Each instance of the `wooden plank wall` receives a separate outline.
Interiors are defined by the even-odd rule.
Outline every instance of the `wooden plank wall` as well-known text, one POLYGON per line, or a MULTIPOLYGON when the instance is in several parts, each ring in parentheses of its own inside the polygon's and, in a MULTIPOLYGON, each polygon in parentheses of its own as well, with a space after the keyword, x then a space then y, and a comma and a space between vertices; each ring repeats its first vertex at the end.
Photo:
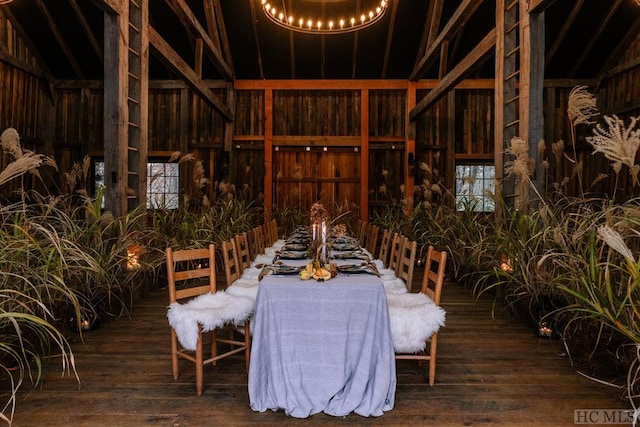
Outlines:
MULTIPOLYGON (((43 72, 37 66, 36 58, 18 35, 15 29, 0 8, 0 133, 9 128, 15 128, 20 136, 21 147, 40 153, 52 155, 53 123, 51 119, 53 106, 53 96, 43 72)), ((43 190, 57 186, 50 181, 57 178, 56 172, 52 169, 40 173, 46 182, 34 181, 29 176, 25 177, 27 184, 43 190)), ((11 183, 7 183, 0 190, 0 194, 7 197, 14 193, 18 186, 18 181, 11 183)), ((12 159, 3 152, 0 152, 0 169, 4 168, 12 159)))

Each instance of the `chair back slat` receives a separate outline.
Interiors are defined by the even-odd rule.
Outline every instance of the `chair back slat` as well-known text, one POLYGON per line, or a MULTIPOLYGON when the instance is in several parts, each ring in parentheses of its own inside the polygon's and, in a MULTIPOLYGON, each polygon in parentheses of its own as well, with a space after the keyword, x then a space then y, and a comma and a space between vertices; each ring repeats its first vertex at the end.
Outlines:
POLYGON ((447 257, 447 251, 438 251, 433 246, 429 246, 426 259, 421 291, 430 297, 436 305, 440 305, 441 294, 445 276, 445 272, 447 257))
POLYGON ((265 239, 264 228, 262 225, 255 227, 255 234, 254 232, 255 238, 255 243, 256 255, 265 253, 265 239))
POLYGON ((378 254, 378 258, 382 261, 384 268, 388 267, 390 247, 391 247, 391 240, 392 234, 389 229, 385 229, 382 236, 381 243, 378 254))
POLYGON ((240 272, 236 250, 235 244, 233 240, 222 241, 221 249, 224 267, 225 269, 226 287, 231 286, 240 276, 240 272))
POLYGON ((377 247, 378 238, 379 234, 379 227, 375 226, 376 225, 371 225, 367 233, 366 237, 365 248, 370 254, 374 255, 377 247))
POLYGON ((360 226, 358 237, 359 245, 364 248, 365 248, 366 242, 366 237, 369 227, 368 223, 363 221, 362 222, 360 226))
POLYGON ((396 271, 396 276, 399 264, 403 246, 406 238, 398 233, 394 233, 393 239, 392 240, 388 268, 392 270, 396 271))
POLYGON ((409 290, 411 290, 415 260, 417 248, 417 241, 405 241, 402 250, 400 260, 398 266, 397 276, 402 279, 409 290))
POLYGON ((251 257, 248 240, 247 233, 241 233, 234 237, 235 241, 235 245, 236 253, 238 259, 238 263, 240 271, 241 276, 245 269, 251 267, 251 257))
POLYGON ((215 268, 215 245, 210 244, 208 248, 174 250, 170 247, 165 250, 166 257, 169 298, 170 303, 210 292, 216 293, 215 268), (194 279, 200 279, 208 276, 209 279, 207 284, 203 285, 201 281, 187 282, 194 279), (185 286, 177 287, 178 283, 185 286))

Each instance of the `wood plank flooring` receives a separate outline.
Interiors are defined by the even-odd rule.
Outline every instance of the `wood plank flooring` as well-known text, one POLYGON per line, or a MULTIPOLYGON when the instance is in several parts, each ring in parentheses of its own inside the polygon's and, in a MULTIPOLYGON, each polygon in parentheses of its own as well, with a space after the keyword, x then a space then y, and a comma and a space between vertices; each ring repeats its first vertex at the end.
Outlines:
MULTIPOLYGON (((492 425, 519 426, 574 426, 574 409, 628 409, 628 403, 618 389, 591 381, 577 374, 565 356, 562 342, 536 338, 531 330, 515 319, 500 315, 492 319, 490 298, 474 300, 471 291, 457 284, 447 283, 443 292, 442 303, 447 312, 446 328, 441 329, 436 382, 432 388, 427 385, 426 365, 420 367, 413 361, 397 361, 397 387, 395 408, 378 418, 367 418, 352 414, 343 418, 318 414, 303 420, 288 417, 282 411, 257 413, 250 409, 243 360, 240 356, 221 361, 218 366, 205 368, 205 390, 202 396, 196 397, 192 365, 181 361, 181 378, 175 382, 171 376, 169 332, 165 314, 168 297, 165 290, 150 291, 134 308, 131 317, 105 323, 98 329, 86 334, 84 343, 76 342, 74 348, 80 384, 73 378, 61 375, 59 359, 47 365, 42 383, 34 390, 23 388, 18 397, 13 426, 197 426, 302 425, 469 426, 492 425)), ((423 274, 416 272, 418 282, 423 274)))

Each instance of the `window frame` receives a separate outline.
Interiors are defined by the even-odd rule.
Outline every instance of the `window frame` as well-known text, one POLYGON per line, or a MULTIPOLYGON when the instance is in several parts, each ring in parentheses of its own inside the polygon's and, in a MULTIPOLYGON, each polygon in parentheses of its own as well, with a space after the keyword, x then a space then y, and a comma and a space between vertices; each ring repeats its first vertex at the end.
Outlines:
POLYGON ((488 191, 495 195, 495 165, 493 161, 484 160, 456 159, 454 166, 455 173, 454 182, 454 191, 456 210, 463 211, 471 207, 471 211, 478 212, 492 213, 495 212, 495 200, 485 194, 488 191), (463 189, 471 187, 471 184, 465 182, 465 176, 459 176, 459 167, 482 167, 482 176, 475 175, 475 183, 474 187, 478 187, 477 183, 480 180, 482 184, 480 187, 480 195, 475 192, 470 194, 466 194, 458 187, 461 182, 463 189), (487 176, 487 168, 493 168, 493 173, 487 176))

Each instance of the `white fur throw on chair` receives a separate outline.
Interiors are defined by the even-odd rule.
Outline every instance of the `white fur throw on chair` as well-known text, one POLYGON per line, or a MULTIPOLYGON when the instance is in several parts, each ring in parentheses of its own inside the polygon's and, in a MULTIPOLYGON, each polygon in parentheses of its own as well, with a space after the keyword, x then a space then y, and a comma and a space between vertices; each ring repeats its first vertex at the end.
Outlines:
POLYGON ((198 296, 183 304, 175 302, 169 305, 167 315, 169 323, 176 332, 179 341, 184 348, 192 351, 196 349, 198 337, 198 323, 202 326, 204 333, 226 325, 240 325, 252 315, 255 303, 249 298, 227 294, 222 290, 214 294, 210 293, 198 296))
POLYGON ((398 353, 416 353, 425 350, 426 341, 445 324, 445 311, 442 307, 435 305, 432 299, 423 293, 413 293, 387 294, 391 331, 394 349, 398 353))
POLYGON ((255 303, 257 296, 258 289, 259 283, 256 277, 255 281, 252 281, 243 279, 239 279, 233 282, 232 285, 227 288, 225 292, 231 295, 237 296, 246 297, 250 299, 255 303))

